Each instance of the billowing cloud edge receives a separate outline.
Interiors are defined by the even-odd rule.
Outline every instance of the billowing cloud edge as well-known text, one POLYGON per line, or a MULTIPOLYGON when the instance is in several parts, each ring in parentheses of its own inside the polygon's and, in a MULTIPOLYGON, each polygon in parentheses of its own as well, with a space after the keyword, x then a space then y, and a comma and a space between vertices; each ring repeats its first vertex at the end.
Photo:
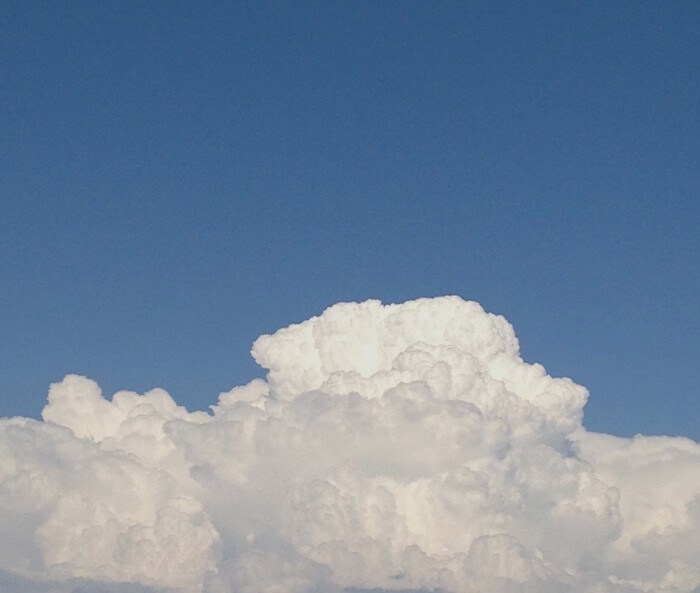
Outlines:
POLYGON ((550 591, 691 593, 700 588, 700 446, 690 439, 640 436, 630 439, 587 432, 581 424, 588 391, 568 379, 550 377, 541 365, 523 362, 512 326, 504 319, 456 296, 385 305, 377 301, 336 304, 319 316, 257 339, 251 352, 268 376, 221 394, 211 413, 186 411, 160 388, 142 394, 120 391, 107 400, 92 380, 71 374, 52 386, 40 421, 16 417, 0 421, 0 582, 12 583, 12 590, 199 593, 351 591, 546 592, 550 591))

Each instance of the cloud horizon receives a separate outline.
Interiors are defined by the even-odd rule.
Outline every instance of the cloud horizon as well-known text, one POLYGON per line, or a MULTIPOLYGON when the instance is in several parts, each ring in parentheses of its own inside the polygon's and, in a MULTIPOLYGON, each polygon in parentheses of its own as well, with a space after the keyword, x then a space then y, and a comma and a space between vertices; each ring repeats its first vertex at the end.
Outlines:
POLYGON ((93 380, 73 374, 51 385, 41 421, 20 417, 0 419, 0 583, 14 591, 65 593, 302 593, 344 591, 441 591, 453 593, 571 592, 578 593, 700 592, 700 444, 684 437, 622 437, 586 431, 581 422, 589 391, 567 378, 550 377, 542 365, 523 362, 516 333, 504 317, 486 312, 478 303, 451 296, 386 305, 377 300, 333 305, 320 315, 256 339, 251 354, 268 375, 221 394, 211 413, 185 410, 159 387, 142 394, 119 390, 108 400, 93 380))

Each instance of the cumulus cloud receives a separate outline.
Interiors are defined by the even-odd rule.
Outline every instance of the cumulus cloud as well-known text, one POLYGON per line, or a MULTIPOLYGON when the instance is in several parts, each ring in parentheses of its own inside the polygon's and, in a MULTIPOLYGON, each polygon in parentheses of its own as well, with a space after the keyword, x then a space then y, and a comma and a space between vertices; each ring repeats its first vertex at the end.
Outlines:
POLYGON ((0 586, 9 591, 52 593, 289 593, 381 591, 637 593, 642 592, 690 593, 700 588, 700 445, 688 439, 664 437, 623 438, 586 432, 581 423, 588 391, 568 379, 549 377, 541 365, 523 362, 512 326, 502 317, 487 313, 476 303, 447 296, 386 306, 377 301, 338 304, 312 319, 259 338, 251 351, 268 376, 222 394, 210 413, 186 411, 159 388, 141 395, 123 390, 107 400, 91 379, 72 375, 51 386, 42 421, 22 418, 0 419, 0 586))

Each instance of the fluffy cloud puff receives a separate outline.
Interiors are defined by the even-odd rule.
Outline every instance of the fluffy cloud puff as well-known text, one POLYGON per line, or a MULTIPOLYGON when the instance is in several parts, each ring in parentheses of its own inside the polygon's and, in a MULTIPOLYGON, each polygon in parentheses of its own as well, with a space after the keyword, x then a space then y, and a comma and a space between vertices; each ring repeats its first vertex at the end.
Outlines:
POLYGON ((700 445, 688 439, 662 437, 625 439, 586 432, 580 423, 588 392, 568 379, 549 377, 542 366, 523 362, 513 329, 503 317, 487 313, 476 303, 448 297, 385 306, 376 301, 335 305, 318 317, 257 339, 251 352, 269 375, 221 395, 211 414, 184 410, 159 388, 141 395, 123 391, 106 400, 93 380, 71 375, 51 387, 42 422, 24 418, 0 419, 0 584, 12 591, 110 593, 300 593, 373 590, 396 591, 438 590, 458 593, 545 592, 619 593, 700 591, 700 445))

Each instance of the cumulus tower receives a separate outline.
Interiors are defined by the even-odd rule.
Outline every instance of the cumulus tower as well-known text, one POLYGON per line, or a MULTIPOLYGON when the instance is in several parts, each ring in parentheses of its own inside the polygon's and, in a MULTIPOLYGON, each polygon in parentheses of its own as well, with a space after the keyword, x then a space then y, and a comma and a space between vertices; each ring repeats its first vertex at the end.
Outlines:
POLYGON ((258 338, 251 353, 268 375, 222 394, 210 413, 186 411, 159 388, 142 395, 120 391, 108 401, 93 381, 72 375, 52 386, 42 423, 24 418, 0 419, 0 581, 8 573, 43 592, 41 583, 61 583, 62 591, 91 591, 90 587, 144 587, 138 591, 193 593, 301 593, 370 590, 439 590, 457 593, 638 593, 643 592, 690 593, 700 585, 700 447, 691 440, 665 437, 625 439, 585 432, 580 422, 588 391, 568 379, 549 377, 541 365, 523 362, 513 329, 505 319, 455 296, 388 305, 375 301, 336 304, 317 317, 258 338))

